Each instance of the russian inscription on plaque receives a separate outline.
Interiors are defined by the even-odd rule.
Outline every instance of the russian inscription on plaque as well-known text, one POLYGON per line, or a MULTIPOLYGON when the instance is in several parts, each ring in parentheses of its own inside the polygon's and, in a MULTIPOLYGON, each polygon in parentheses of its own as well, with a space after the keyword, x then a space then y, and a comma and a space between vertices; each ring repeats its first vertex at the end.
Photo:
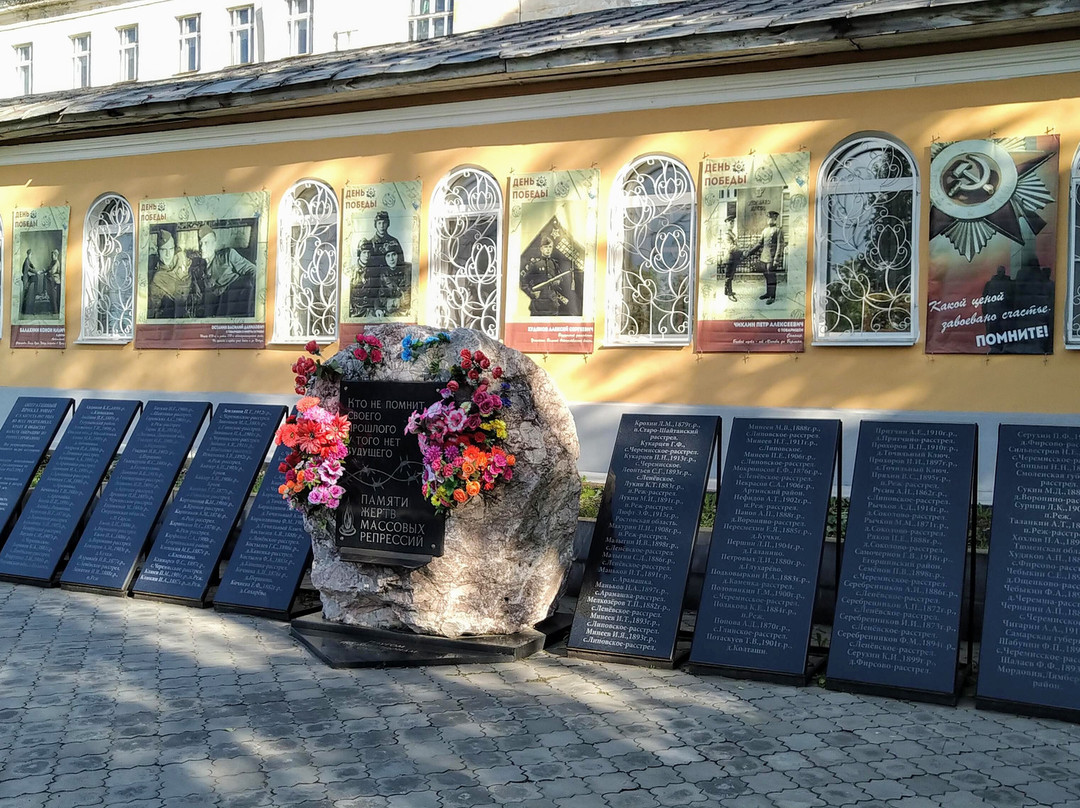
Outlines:
POLYGON ((975 468, 977 427, 969 424, 901 423, 864 421, 860 427, 841 577, 839 582, 826 685, 835 689, 889 693, 928 701, 955 702, 958 686, 958 658, 961 603, 975 468))
POLYGON ((443 554, 444 521, 422 495, 422 458, 416 439, 406 439, 404 429, 412 412, 422 410, 440 399, 439 384, 431 382, 388 382, 342 381, 341 403, 351 420, 350 441, 341 484, 346 490, 338 510, 337 543, 343 560, 413 567, 420 566, 443 554))
POLYGON ((621 420, 568 645, 570 656, 597 657, 669 667, 675 663, 676 642, 691 558, 712 459, 719 437, 720 421, 717 417, 625 415, 621 420))
POLYGON ((29 487, 34 474, 74 402, 68 398, 19 397, 0 430, 0 546, 2 546, 12 521, 29 487))
POLYGON ((771 672, 804 681, 830 495, 839 446, 840 422, 833 420, 737 419, 733 421, 704 582, 690 659, 695 669, 719 668, 721 672, 771 672))
POLYGON ((985 606, 976 701, 977 706, 1080 721, 1080 429, 1067 427, 1000 425, 985 606))
POLYGON ((277 427, 286 412, 283 406, 220 404, 216 409, 209 426, 176 494, 133 589, 134 595, 202 606, 217 570, 226 543, 237 522, 257 474, 263 463, 277 427))
POLYGON ((291 450, 282 444, 275 452, 242 529, 214 599, 214 607, 219 610, 245 612, 289 620, 300 583, 312 553, 310 538, 304 526, 302 514, 290 508, 278 490, 285 478, 279 467, 291 450))
POLYGON ((73 552, 60 580, 62 588, 124 596, 131 585, 139 558, 144 553, 180 470, 210 409, 207 402, 150 401, 146 405, 73 552))
POLYGON ((61 563, 71 546, 116 452, 141 406, 138 401, 85 399, 80 404, 0 553, 0 578, 51 586, 61 563))

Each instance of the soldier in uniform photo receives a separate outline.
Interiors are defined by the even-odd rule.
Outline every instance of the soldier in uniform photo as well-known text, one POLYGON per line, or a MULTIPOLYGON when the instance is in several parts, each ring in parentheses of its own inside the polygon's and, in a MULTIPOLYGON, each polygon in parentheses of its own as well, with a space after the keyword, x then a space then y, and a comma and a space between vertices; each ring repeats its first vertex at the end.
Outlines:
POLYGON ((385 295, 384 314, 388 316, 404 313, 408 306, 405 302, 407 292, 410 286, 407 269, 404 265, 403 255, 400 249, 391 247, 385 254, 386 266, 384 280, 384 291, 385 295))
POLYGON ((370 240, 372 247, 372 264, 386 264, 385 256, 392 250, 396 250, 403 255, 402 247, 398 239, 388 233, 389 223, 389 214, 385 211, 381 210, 376 213, 374 221, 375 233, 370 240))
POLYGON ((46 313, 59 315, 62 271, 59 250, 54 248, 51 252, 50 263, 44 274, 45 291, 46 291, 44 303, 46 313))
POLYGON ((191 272, 191 262, 185 251, 176 249, 175 235, 167 229, 157 231, 157 253, 150 258, 147 318, 152 319, 178 319, 196 316, 201 295, 198 287, 194 284, 191 272))
POLYGON ((32 259, 32 251, 28 248, 21 268, 22 296, 20 314, 27 316, 38 313, 35 302, 37 294, 44 294, 44 274, 38 270, 32 259))
POLYGON ((559 264, 552 255, 554 246, 553 242, 548 236, 541 240, 540 255, 529 259, 521 274, 520 287, 530 299, 529 308, 530 316, 559 316, 561 307, 570 303, 563 285, 567 273, 560 272, 559 264))
POLYGON ((198 231, 200 253, 203 263, 200 272, 203 290, 202 316, 212 318, 235 317, 253 317, 255 309, 255 264, 231 247, 218 248, 218 234, 212 226, 203 224, 198 231))
POLYGON ((758 255, 766 285, 766 292, 758 297, 769 305, 776 301, 777 270, 781 267, 784 246, 783 241, 783 234, 778 222, 780 213, 771 209, 767 214, 768 220, 762 231, 758 241, 746 254, 750 257, 758 255))
POLYGON ((717 281, 723 278, 725 282, 724 293, 731 300, 737 302, 738 299, 733 290, 733 281, 736 269, 742 257, 742 253, 737 246, 737 235, 735 230, 736 214, 734 203, 728 203, 725 221, 720 232, 719 247, 716 270, 717 274, 717 281))
POLYGON ((349 313, 350 317, 380 317, 384 315, 385 298, 383 294, 385 266, 376 266, 373 262, 373 246, 371 240, 363 239, 359 244, 357 250, 357 264, 350 274, 350 298, 349 313))

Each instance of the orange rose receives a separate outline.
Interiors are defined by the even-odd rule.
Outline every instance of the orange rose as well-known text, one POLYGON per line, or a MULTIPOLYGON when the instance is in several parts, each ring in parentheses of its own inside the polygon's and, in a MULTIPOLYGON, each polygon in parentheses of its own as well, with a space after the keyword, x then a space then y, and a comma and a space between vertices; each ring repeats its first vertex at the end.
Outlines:
POLYGON ((457 502, 462 503, 466 501, 468 497, 464 490, 460 489, 454 489, 453 497, 457 502))
POLYGON ((466 493, 471 497, 478 495, 480 492, 480 483, 477 481, 469 481, 466 485, 466 493))
POLYGON ((461 471, 463 479, 469 479, 476 471, 476 466, 472 462, 466 461, 462 464, 461 471))
POLYGON ((514 455, 507 455, 506 457, 506 461, 508 465, 512 466, 515 464, 516 460, 514 455))

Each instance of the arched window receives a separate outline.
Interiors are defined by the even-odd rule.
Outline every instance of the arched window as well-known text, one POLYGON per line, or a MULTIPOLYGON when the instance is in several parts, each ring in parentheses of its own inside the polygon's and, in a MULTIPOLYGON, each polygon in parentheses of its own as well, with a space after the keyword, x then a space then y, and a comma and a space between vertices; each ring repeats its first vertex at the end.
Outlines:
POLYGON ((125 198, 112 192, 99 196, 89 208, 84 223, 83 258, 82 312, 79 342, 100 343, 126 343, 133 339, 135 280, 135 229, 132 208, 125 198))
POLYGON ((696 195, 691 175, 681 162, 666 156, 651 155, 637 158, 620 172, 613 186, 609 237, 606 321, 606 343, 611 344, 689 344, 690 332, 695 229, 696 195))
POLYGON ((1080 149, 1077 150, 1072 167, 1070 186, 1068 274, 1068 293, 1066 303, 1066 348, 1080 348, 1080 149))
POLYGON ((882 135, 860 135, 841 142, 824 161, 819 177, 818 192, 814 292, 814 343, 819 344, 913 344, 918 337, 917 272, 918 227, 917 200, 918 178, 914 159, 905 145, 882 135))
POLYGON ((0 339, 2 339, 3 327, 3 315, 5 307, 5 302, 3 296, 4 281, 3 274, 4 236, 3 221, 0 217, 0 339))
POLYGON ((502 195, 499 185, 487 171, 473 167, 462 167, 454 170, 440 181, 433 193, 431 208, 429 272, 429 290, 433 325, 443 328, 467 327, 477 329, 497 339, 499 333, 501 281, 502 195))
POLYGON ((315 179, 305 179, 296 183, 287 191, 280 204, 278 214, 278 242, 273 343, 305 343, 310 340, 331 341, 337 338, 337 311, 339 280, 338 240, 339 226, 339 207, 335 191, 326 183, 315 179))

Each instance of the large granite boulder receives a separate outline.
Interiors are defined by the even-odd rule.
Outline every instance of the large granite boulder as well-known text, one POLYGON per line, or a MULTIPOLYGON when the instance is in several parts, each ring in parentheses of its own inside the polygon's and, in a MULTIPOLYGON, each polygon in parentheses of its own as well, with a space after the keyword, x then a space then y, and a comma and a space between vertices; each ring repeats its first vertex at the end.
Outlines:
MULTIPOLYGON (((353 346, 347 346, 331 359, 347 380, 429 381, 433 359, 442 359, 440 381, 449 379, 449 368, 462 349, 481 350, 503 371, 512 405, 502 411, 508 432, 504 448, 517 457, 513 479, 454 509, 445 524, 444 555, 415 570, 341 560, 330 525, 311 519, 305 520, 315 548, 311 579, 321 596, 325 619, 364 627, 406 630, 445 637, 515 633, 535 625, 552 613, 572 560, 572 544, 577 521, 580 485, 577 467, 579 448, 573 417, 547 373, 526 356, 472 329, 450 331, 451 341, 432 348, 410 363, 401 359, 401 341, 406 334, 419 340, 437 333, 435 329, 394 324, 366 328, 366 333, 379 337, 384 346, 385 365, 368 372, 352 353, 353 346)), ((335 407, 339 391, 337 384, 316 378, 309 391, 335 407)))

